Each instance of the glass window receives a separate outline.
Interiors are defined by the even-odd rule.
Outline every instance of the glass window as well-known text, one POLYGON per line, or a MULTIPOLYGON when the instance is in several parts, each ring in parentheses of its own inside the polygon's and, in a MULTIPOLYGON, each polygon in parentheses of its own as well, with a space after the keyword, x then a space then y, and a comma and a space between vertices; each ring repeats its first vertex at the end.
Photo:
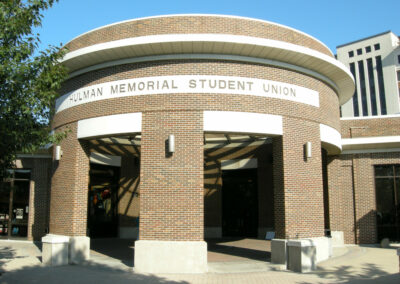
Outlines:
POLYGON ((378 177, 393 177, 394 175, 394 168, 392 166, 382 165, 378 165, 376 166, 375 167, 375 176, 378 177))
POLYGON ((400 177, 400 165, 396 165, 395 164, 394 169, 395 174, 393 174, 397 177, 400 177))
POLYGON ((368 116, 368 108, 367 101, 366 84, 365 79, 364 66, 363 61, 358 61, 358 66, 359 72, 361 97, 362 108, 363 116, 368 116))
MULTIPOLYGON (((358 117, 359 115, 359 109, 358 98, 357 89, 356 87, 353 96, 353 112, 355 117, 358 117)), ((355 80, 356 82, 357 80, 357 78, 355 70, 355 65, 354 63, 350 63, 350 70, 355 80)))
POLYGON ((348 54, 350 58, 354 56, 354 51, 349 51, 348 54))
POLYGON ((398 55, 398 62, 400 65, 400 55, 398 55))
POLYGON ((367 53, 371 52, 371 46, 367 46, 365 49, 367 53))
POLYGON ((400 70, 398 70, 397 73, 397 80, 400 81, 400 70))
POLYGON ((375 50, 380 50, 380 44, 378 43, 379 44, 375 44, 374 47, 375 50))
POLYGON ((372 58, 368 58, 367 60, 368 78, 370 93, 371 107, 372 115, 377 115, 377 111, 376 92, 374 78, 374 74, 373 67, 372 58))
POLYGON ((362 53, 362 49, 360 48, 361 49, 357 49, 357 55, 361 55, 362 53))
POLYGON ((30 178, 30 170, 22 170, 18 169, 14 171, 15 173, 15 177, 13 178, 18 179, 25 179, 29 180, 30 178))
POLYGON ((385 87, 384 88, 383 72, 381 56, 377 56, 376 59, 376 67, 378 78, 379 96, 381 108, 381 113, 382 115, 386 115, 387 113, 386 106, 385 87))
POLYGON ((27 235, 29 208, 30 178, 30 170, 16 169, 8 171, 10 175, 5 182, 0 183, 0 235, 4 235, 10 237, 26 237, 27 235))

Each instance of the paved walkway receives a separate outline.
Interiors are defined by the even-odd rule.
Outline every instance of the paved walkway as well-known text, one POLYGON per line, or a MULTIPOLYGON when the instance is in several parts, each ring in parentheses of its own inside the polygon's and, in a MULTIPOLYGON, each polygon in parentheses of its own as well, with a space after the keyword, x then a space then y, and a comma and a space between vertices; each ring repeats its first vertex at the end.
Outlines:
MULTIPOLYGON (((395 248, 382 249, 371 246, 348 246, 334 249, 335 257, 319 264, 317 270, 311 273, 300 274, 282 270, 282 267, 272 265, 267 262, 234 255, 234 260, 228 256, 229 261, 222 261, 223 257, 216 255, 221 252, 215 252, 214 261, 209 263, 209 272, 204 274, 163 274, 153 275, 134 273, 129 259, 134 251, 124 250, 125 255, 120 255, 117 251, 97 250, 91 252, 91 260, 83 265, 73 265, 57 267, 46 267, 40 263, 41 253, 40 248, 34 244, 26 242, 0 241, 0 284, 37 283, 94 283, 98 284, 105 283, 121 284, 130 283, 303 283, 400 283, 399 264, 395 248)), ((244 248, 240 246, 250 243, 246 242, 240 245, 231 243, 228 247, 238 246, 236 251, 244 252, 240 249, 254 249, 254 242, 250 247, 244 248)), ((257 258, 259 253, 255 253, 257 258)))

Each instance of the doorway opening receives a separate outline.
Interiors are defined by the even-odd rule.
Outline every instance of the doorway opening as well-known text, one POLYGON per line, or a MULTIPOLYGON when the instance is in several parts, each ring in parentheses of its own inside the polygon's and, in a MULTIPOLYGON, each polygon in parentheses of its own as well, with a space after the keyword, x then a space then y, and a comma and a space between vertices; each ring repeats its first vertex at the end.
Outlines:
POLYGON ((110 238, 118 236, 118 192, 120 171, 119 167, 90 163, 90 178, 88 202, 88 226, 90 238, 110 238))
POLYGON ((257 175, 257 168, 253 169, 222 170, 222 233, 223 237, 249 237, 256 238, 258 230, 258 198, 257 175))

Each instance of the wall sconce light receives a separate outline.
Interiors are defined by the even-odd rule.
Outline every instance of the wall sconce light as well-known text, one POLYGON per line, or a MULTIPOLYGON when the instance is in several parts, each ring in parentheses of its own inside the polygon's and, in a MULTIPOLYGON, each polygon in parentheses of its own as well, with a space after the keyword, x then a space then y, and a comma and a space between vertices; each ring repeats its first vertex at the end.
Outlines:
POLYGON ((55 151, 55 160, 59 161, 61 158, 63 154, 63 151, 61 150, 61 146, 57 145, 59 146, 56 146, 55 151))
POLYGON ((174 135, 169 135, 168 138, 168 152, 171 154, 175 152, 175 139, 174 135))
POLYGON ((305 147, 305 154, 306 158, 311 158, 312 156, 312 143, 310 142, 306 142, 305 147))

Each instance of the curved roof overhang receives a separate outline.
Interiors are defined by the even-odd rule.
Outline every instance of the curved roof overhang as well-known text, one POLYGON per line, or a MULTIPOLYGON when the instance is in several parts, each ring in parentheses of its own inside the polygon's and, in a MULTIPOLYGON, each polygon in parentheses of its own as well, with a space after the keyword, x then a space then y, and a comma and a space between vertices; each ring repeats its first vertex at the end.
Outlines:
POLYGON ((96 69, 95 66, 105 63, 125 59, 165 55, 205 54, 220 55, 233 55, 264 60, 271 60, 284 63, 306 69, 326 77, 328 82, 338 93, 340 105, 346 103, 353 95, 355 86, 353 77, 348 69, 340 62, 334 58, 312 49, 305 47, 281 41, 261 38, 226 34, 165 34, 130 38, 96 44, 67 53, 61 62, 67 67, 71 73, 90 67, 96 69))

